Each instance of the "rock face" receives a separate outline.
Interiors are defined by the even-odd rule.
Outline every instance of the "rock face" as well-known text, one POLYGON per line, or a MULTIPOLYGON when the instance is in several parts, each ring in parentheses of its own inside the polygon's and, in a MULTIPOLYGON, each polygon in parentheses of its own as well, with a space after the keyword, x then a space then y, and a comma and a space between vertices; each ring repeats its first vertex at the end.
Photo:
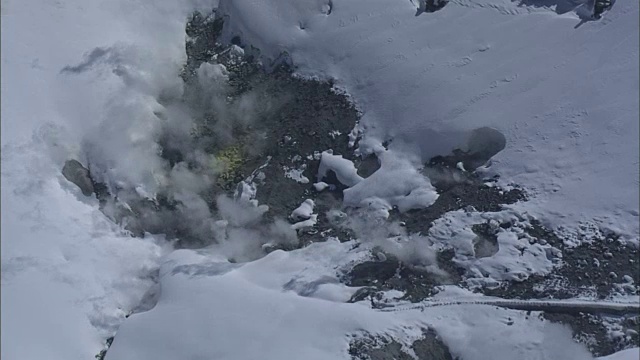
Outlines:
POLYGON ((76 160, 67 160, 62 170, 63 176, 69 181, 73 183, 79 187, 85 196, 91 196, 94 192, 94 186, 89 174, 89 170, 76 160))

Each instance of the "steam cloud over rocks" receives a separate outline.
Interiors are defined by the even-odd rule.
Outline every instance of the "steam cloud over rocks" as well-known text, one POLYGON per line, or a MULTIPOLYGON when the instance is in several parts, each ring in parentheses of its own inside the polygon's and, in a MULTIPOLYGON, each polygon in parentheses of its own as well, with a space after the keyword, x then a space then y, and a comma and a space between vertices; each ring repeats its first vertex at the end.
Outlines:
POLYGON ((229 243, 242 237, 237 228, 251 228, 252 234, 244 234, 258 249, 266 243, 295 243, 295 231, 283 231, 282 220, 268 225, 260 223, 264 209, 249 196, 240 197, 235 188, 240 167, 249 157, 261 155, 264 133, 256 129, 256 124, 275 110, 286 96, 277 99, 257 90, 240 90, 230 84, 230 73, 227 67, 247 62, 239 47, 226 48, 226 57, 217 62, 201 62, 191 76, 180 76, 180 67, 157 60, 146 61, 149 56, 124 46, 94 49, 79 65, 66 67, 62 71, 63 76, 95 82, 102 72, 113 72, 123 83, 122 90, 115 93, 106 108, 106 112, 97 125, 84 128, 84 139, 78 154, 87 166, 104 213, 123 225, 135 235, 143 236, 145 232, 162 233, 180 240, 180 246, 202 246, 214 242, 229 243), (222 232, 219 219, 229 224, 222 232), (235 196, 235 201, 219 194, 235 196), (277 235, 278 239, 271 239, 270 235, 277 235))

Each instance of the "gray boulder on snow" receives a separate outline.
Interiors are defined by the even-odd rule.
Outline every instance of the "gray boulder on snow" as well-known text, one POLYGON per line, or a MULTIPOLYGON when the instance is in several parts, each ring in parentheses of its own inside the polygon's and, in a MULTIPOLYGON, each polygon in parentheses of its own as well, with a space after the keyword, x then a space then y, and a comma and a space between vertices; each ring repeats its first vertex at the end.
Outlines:
POLYGON ((495 129, 487 127, 482 127, 472 131, 468 139, 466 152, 465 153, 464 165, 467 170, 473 170, 486 163, 495 155, 504 149, 506 145, 506 138, 501 132, 495 129))
POLYGON ((65 178, 79 187, 85 196, 91 196, 94 192, 94 186, 89 174, 89 170, 83 166, 79 161, 71 159, 65 162, 65 164, 62 170, 62 173, 65 178))
POLYGON ((506 145, 506 137, 499 131, 489 127, 481 127, 471 132, 467 145, 468 149, 467 149, 470 154, 483 155, 488 159, 504 149, 506 145))

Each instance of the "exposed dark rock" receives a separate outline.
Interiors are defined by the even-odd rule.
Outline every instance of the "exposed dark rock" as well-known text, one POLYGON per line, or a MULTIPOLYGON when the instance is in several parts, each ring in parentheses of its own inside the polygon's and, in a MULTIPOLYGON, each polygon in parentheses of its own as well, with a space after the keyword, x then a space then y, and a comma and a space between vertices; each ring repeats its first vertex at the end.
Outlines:
POLYGON ((416 16, 426 12, 427 13, 432 13, 442 9, 443 8, 448 4, 449 0, 420 0, 419 5, 419 6, 416 12, 416 16))
MULTIPOLYGON (((229 73, 229 100, 233 101, 241 95, 251 92, 259 94, 259 99, 268 103, 270 110, 261 112, 256 120, 246 127, 233 128, 234 138, 232 143, 224 143, 221 139, 211 138, 212 145, 208 151, 215 154, 226 146, 238 146, 243 157, 243 161, 230 177, 228 184, 217 191, 232 192, 237 182, 247 177, 259 167, 266 181, 260 182, 256 200, 270 207, 264 221, 276 218, 286 218, 304 199, 317 194, 312 185, 315 181, 319 160, 313 157, 314 152, 329 149, 350 159, 352 151, 348 146, 348 135, 358 120, 359 114, 347 97, 334 91, 332 83, 304 79, 294 76, 291 68, 285 63, 267 72, 250 57, 239 58, 229 51, 230 47, 216 41, 222 26, 221 20, 196 14, 187 26, 187 34, 192 38, 187 47, 187 73, 194 74, 196 69, 204 62, 213 62, 223 64, 229 73), (300 183, 285 176, 285 169, 304 169, 302 175, 308 179, 308 183, 300 183), (260 134, 259 140, 251 135, 260 134)), ((318 234, 328 231, 340 232, 330 228, 323 214, 329 207, 328 201, 321 201, 317 209, 318 223, 314 228, 303 231, 301 235, 311 241, 318 240, 318 234)), ((214 114, 206 114, 201 132, 207 136, 214 136, 214 132, 209 130, 219 121, 214 114)), ((197 91, 197 86, 187 85, 187 101, 194 96, 188 91, 197 91)), ((236 45, 242 45, 242 39, 238 37, 232 42, 236 45)), ((167 157, 174 154, 168 151, 167 157)))
POLYGON ((400 266, 400 262, 397 259, 389 258, 384 261, 369 261, 358 264, 352 269, 348 275, 348 285, 356 287, 363 286, 375 286, 384 284, 388 280, 395 276, 398 272, 400 266))
POLYGON ((355 339, 350 343, 349 352, 353 360, 415 360, 417 356, 417 360, 454 360, 448 349, 433 330, 423 330, 423 337, 413 342, 410 348, 412 349, 416 357, 409 354, 403 349, 401 344, 392 339, 377 337, 369 335, 355 339))
MULTIPOLYGON (((452 270, 452 274, 447 277, 439 276, 419 267, 402 263, 392 255, 385 255, 386 259, 381 261, 368 261, 355 265, 345 276, 344 282, 349 286, 363 287, 352 296, 349 302, 357 302, 369 298, 374 307, 385 306, 379 302, 382 291, 393 290, 401 291, 405 295, 400 299, 418 303, 438 292, 436 286, 459 281, 459 273, 450 266, 443 267, 452 270)), ((439 254, 438 259, 445 262, 449 254, 439 254)))
POLYGON ((374 154, 370 154, 365 157, 361 159, 356 159, 354 163, 357 169, 357 174, 366 179, 368 177, 378 170, 381 166, 379 160, 374 154))
POLYGON ((449 350, 439 337, 433 330, 430 329, 426 331, 423 330, 424 338, 417 340, 413 343, 412 348, 419 360, 454 360, 449 350))
POLYGON ((600 315, 595 315, 579 313, 577 314, 555 313, 543 313, 543 317, 548 320, 553 322, 565 324, 571 327, 574 339, 582 343, 597 357, 606 356, 629 347, 638 346, 639 342, 638 334, 640 333, 639 322, 640 316, 604 317, 600 315), (620 337, 611 337, 607 328, 604 323, 619 325, 620 337))
POLYGON ((76 160, 67 160, 62 170, 63 176, 68 180, 80 188, 84 196, 91 196, 94 192, 94 188, 93 183, 91 179, 89 170, 76 160))
POLYGON ((195 12, 187 23, 186 28, 186 34, 189 38, 186 42, 186 47, 187 61, 183 69, 182 76, 186 83, 190 82, 195 74, 195 70, 204 62, 208 61, 213 57, 216 52, 221 52, 222 46, 217 41, 223 26, 223 19, 215 19, 215 13, 209 14, 203 14, 199 12, 195 12))
POLYGON ((112 345, 114 338, 113 336, 106 339, 105 348, 100 351, 95 357, 98 360, 104 360, 106 356, 107 352, 109 348, 112 345))
POLYGON ((496 232, 492 231, 488 223, 484 223, 482 224, 476 224, 472 226, 472 231, 478 236, 473 240, 474 247, 474 251, 476 258, 489 257, 495 255, 499 249, 496 232))
POLYGON ((466 170, 472 171, 488 162, 492 157, 504 149, 506 145, 506 138, 502 133, 495 129, 487 127, 482 127, 472 131, 467 144, 467 158, 462 160, 463 163, 466 170))
MULTIPOLYGON (((474 130, 469 133, 467 143, 462 147, 465 149, 454 149, 451 154, 435 156, 427 163, 433 168, 435 164, 453 169, 458 169, 459 163, 469 175, 479 167, 488 163, 490 159, 505 148, 506 144, 506 138, 502 133, 495 129, 487 127, 483 127, 474 130)), ((432 170, 432 176, 438 179, 441 175, 432 170)), ((442 168, 436 170, 443 172, 442 168)))
POLYGON ((400 213, 396 211, 391 212, 391 219, 405 222, 408 233, 419 233, 426 234, 431 227, 433 222, 448 212, 465 208, 469 206, 480 212, 494 212, 502 210, 502 204, 510 204, 526 199, 525 192, 517 188, 505 191, 497 187, 487 186, 477 175, 459 170, 451 167, 440 159, 433 158, 425 170, 439 193, 439 197, 434 204, 427 208, 411 210, 405 213, 400 213), (436 172, 440 175, 432 176, 436 172))
MULTIPOLYGON (((263 221, 269 222, 276 218, 285 219, 304 199, 318 195, 313 187, 319 162, 313 155, 315 151, 328 149, 353 159, 352 150, 348 146, 348 135, 358 120, 359 114, 347 97, 334 91, 332 83, 305 79, 294 76, 291 68, 283 64, 268 72, 249 56, 245 56, 235 45, 242 45, 242 39, 236 39, 233 45, 222 44, 218 40, 224 21, 213 14, 194 13, 186 27, 187 40, 186 45, 187 60, 182 73, 185 84, 183 99, 158 99, 160 103, 180 102, 180 106, 190 109, 196 124, 192 139, 176 139, 169 134, 161 134, 158 143, 161 149, 160 155, 169 169, 182 162, 191 170, 196 168, 185 149, 194 148, 225 160, 229 169, 219 175, 214 185, 198 194, 208 205, 213 215, 217 214, 216 199, 221 193, 232 196, 239 183, 258 169, 265 181, 258 181, 257 201, 270 207, 263 221), (224 98, 230 106, 247 94, 255 95, 256 110, 253 121, 247 123, 223 118, 212 109, 196 77, 196 70, 205 62, 224 65, 229 77, 224 98), (301 169, 308 182, 300 183, 285 176, 285 169, 301 169), (223 127, 228 136, 221 136, 219 129, 223 127)), ((144 199, 131 189, 111 189, 113 195, 104 184, 93 183, 101 203, 101 209, 117 222, 122 224, 136 236, 144 236, 145 232, 166 234, 168 239, 178 239, 176 246, 194 248, 208 245, 214 237, 205 224, 197 224, 181 202, 171 198, 171 194, 159 194, 155 200, 144 199)), ((320 241, 330 235, 344 239, 348 237, 347 230, 332 227, 324 214, 331 208, 341 206, 334 200, 342 194, 339 190, 320 194, 317 207, 318 221, 315 227, 299 231, 303 245, 313 241, 320 241)))
POLYGON ((536 221, 531 221, 532 227, 525 230, 538 241, 545 241, 562 251, 563 264, 557 269, 547 276, 534 276, 524 281, 516 283, 508 283, 498 288, 483 290, 486 294, 499 297, 524 299, 533 298, 569 298, 586 294, 593 294, 602 299, 606 298, 615 292, 628 295, 638 294, 640 281, 640 251, 636 246, 622 244, 615 236, 599 237, 592 239, 586 239, 578 247, 567 247, 559 237, 552 231, 546 228, 536 221))

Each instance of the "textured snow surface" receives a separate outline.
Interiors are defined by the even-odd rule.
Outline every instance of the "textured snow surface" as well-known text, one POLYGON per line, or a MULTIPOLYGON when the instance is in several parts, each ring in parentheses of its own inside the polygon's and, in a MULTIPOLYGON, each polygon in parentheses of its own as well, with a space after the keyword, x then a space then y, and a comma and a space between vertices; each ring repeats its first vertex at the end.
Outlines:
POLYGON ((409 148, 426 159, 436 154, 446 153, 457 144, 464 144, 469 131, 484 126, 496 128, 507 137, 507 148, 494 158, 492 171, 501 174, 503 183, 517 182, 536 197, 522 207, 551 225, 575 227, 577 221, 594 221, 631 239, 638 239, 638 134, 638 1, 619 1, 602 21, 582 24, 576 13, 556 14, 551 8, 522 6, 507 0, 452 1, 440 12, 415 16, 416 8, 411 1, 385 0, 333 1, 329 14, 324 0, 283 1, 222 0, 220 6, 228 18, 226 37, 240 35, 245 43, 259 47, 266 64, 286 52, 302 74, 332 78, 356 100, 364 113, 362 123, 366 136, 384 140, 393 137, 392 149, 409 148))
MULTIPOLYGON (((90 359, 102 349, 105 339, 121 327, 107 359, 284 359, 347 359, 348 335, 365 331, 388 334, 408 343, 420 333, 417 326, 434 326, 454 354, 466 359, 589 359, 589 354, 572 340, 570 330, 515 311, 479 305, 390 313, 375 312, 362 304, 344 304, 355 290, 338 283, 339 270, 368 255, 348 243, 328 242, 290 253, 278 251, 249 264, 231 264, 216 251, 179 251, 167 255, 160 238, 131 238, 113 225, 97 210, 97 201, 85 197, 59 174, 65 159, 84 160, 79 152, 83 136, 93 129, 101 145, 120 152, 110 176, 131 182, 142 193, 153 194, 152 182, 135 169, 142 167, 152 172, 156 164, 134 157, 133 146, 152 154, 157 117, 152 116, 160 90, 179 90, 178 72, 184 60, 184 28, 186 15, 196 8, 215 6, 215 1, 34 1, 2 0, 1 212, 2 310, 2 359, 90 359), (125 318, 139 303, 161 263, 161 296, 155 309, 125 318), (130 131, 125 140, 117 133, 124 123, 130 131)), ((572 12, 561 16, 546 8, 521 7, 507 0, 455 0, 438 13, 415 16, 415 6, 407 0, 224 0, 221 5, 227 16, 226 37, 241 34, 243 41, 258 47, 266 64, 286 51, 303 75, 334 78, 340 88, 348 91, 363 112, 361 152, 379 151, 379 142, 393 138, 378 175, 360 179, 352 166, 336 156, 327 157, 345 177, 353 203, 365 201, 385 209, 392 204, 409 208, 434 202, 435 195, 428 180, 420 175, 416 164, 465 142, 470 130, 491 125, 506 135, 508 147, 496 156, 488 171, 502 174, 502 183, 517 182, 534 194, 532 201, 515 206, 554 225, 573 227, 580 221, 595 221, 632 239, 638 238, 638 1, 619 1, 602 21, 582 24, 572 12), (388 155, 403 158, 385 164, 388 155)), ((517 269, 548 271, 549 259, 538 257, 527 264, 514 263, 517 269)), ((464 223, 458 244, 469 246, 468 224, 464 223)), ((514 245, 511 233, 499 238, 507 253, 514 245)), ((224 76, 220 67, 203 67, 204 75, 224 76)), ((619 360, 638 354, 636 349, 617 354, 619 360)), ((468 264, 481 270, 490 258, 468 264)), ((531 246, 531 257, 542 250, 531 246)))
POLYGON ((637 360, 640 356, 640 348, 632 348, 630 349, 626 349, 610 355, 608 356, 597 358, 600 360, 637 360))
POLYGON ((98 352, 107 337, 112 336, 127 313, 137 307, 145 293, 153 284, 151 277, 153 270, 157 268, 160 257, 167 252, 151 237, 144 239, 134 239, 121 231, 97 209, 97 200, 87 200, 78 188, 66 181, 44 153, 45 148, 36 141, 19 147, 2 146, 2 291, 2 359, 58 359, 91 358, 98 352))
POLYGON ((318 180, 323 180, 329 173, 329 171, 333 171, 338 181, 342 184, 348 187, 351 187, 362 181, 362 177, 357 174, 357 170, 352 161, 343 158, 342 155, 334 155, 332 151, 324 151, 321 155, 320 163, 318 171, 318 180))
POLYGON ((428 239, 435 243, 451 246, 455 250, 455 262, 470 272, 468 281, 473 284, 496 284, 500 281, 509 280, 521 281, 534 274, 541 275, 547 275, 561 259, 554 256, 561 251, 548 244, 530 243, 527 239, 523 229, 529 225, 526 220, 518 218, 514 212, 510 210, 494 213, 481 213, 459 210, 448 213, 433 223, 433 227, 428 231, 428 239), (496 230, 498 251, 489 257, 478 257, 474 248, 474 241, 477 237, 472 228, 472 224, 478 224, 489 222, 496 230), (513 225, 508 229, 502 229, 499 225, 507 222, 513 225))
POLYGON ((344 190, 344 204, 348 206, 361 207, 370 206, 374 204, 388 210, 393 206, 397 206, 399 210, 403 212, 412 209, 428 207, 436 200, 438 195, 428 179, 417 170, 422 165, 418 162, 411 162, 397 153, 391 151, 379 150, 376 154, 380 163, 380 169, 367 178, 359 176, 353 162, 339 155, 335 155, 330 151, 324 151, 321 156, 321 160, 318 172, 318 180, 324 180, 330 171, 334 172, 338 181, 349 189, 344 190))
POLYGON ((314 201, 310 199, 306 199, 302 204, 291 213, 290 217, 293 219, 309 219, 313 213, 313 210, 315 205, 314 201))
POLYGON ((121 102, 107 103, 118 94, 129 96, 122 81, 109 71, 96 71, 96 78, 80 79, 60 72, 67 66, 73 67, 83 60, 83 54, 109 53, 110 49, 116 49, 112 55, 84 65, 88 69, 99 67, 101 61, 120 62, 124 68, 143 58, 154 77, 146 73, 149 82, 160 86, 174 63, 177 70, 184 57, 184 19, 196 3, 169 1, 151 4, 135 1, 27 1, 3 0, 1 14, 2 103, 1 112, 1 182, 1 252, 2 274, 1 358, 21 360, 44 359, 91 359, 103 348, 106 338, 113 335, 127 313, 138 306, 142 297, 153 283, 152 277, 162 255, 169 251, 153 238, 133 239, 112 224, 98 209, 97 201, 83 196, 79 189, 62 177, 61 170, 65 160, 72 158, 85 161, 78 153, 82 136, 102 119, 111 115, 116 120, 129 121, 142 111, 134 98, 128 108, 121 102), (118 50, 127 53, 118 58, 118 50))
POLYGON ((384 151, 377 154, 381 166, 375 173, 344 191, 344 201, 345 205, 362 206, 370 202, 383 203, 386 207, 397 206, 401 212, 413 209, 427 207, 433 204, 438 196, 435 190, 428 179, 418 171, 415 164, 391 151, 384 151))
POLYGON ((364 255, 364 251, 349 251, 353 244, 330 241, 303 249, 290 252, 276 251, 259 260, 239 266, 213 254, 186 250, 177 251, 168 256, 161 269, 162 298, 156 307, 148 312, 133 315, 121 326, 117 337, 107 355, 107 359, 172 359, 181 358, 256 359, 348 359, 349 336, 365 331, 394 337, 407 344, 420 335, 419 327, 431 326, 436 329, 455 356, 471 360, 556 359, 579 360, 592 358, 583 347, 571 340, 570 329, 541 320, 534 314, 528 316, 523 312, 478 305, 447 307, 401 312, 378 312, 365 305, 342 303, 356 290, 338 283, 336 270, 364 255))

